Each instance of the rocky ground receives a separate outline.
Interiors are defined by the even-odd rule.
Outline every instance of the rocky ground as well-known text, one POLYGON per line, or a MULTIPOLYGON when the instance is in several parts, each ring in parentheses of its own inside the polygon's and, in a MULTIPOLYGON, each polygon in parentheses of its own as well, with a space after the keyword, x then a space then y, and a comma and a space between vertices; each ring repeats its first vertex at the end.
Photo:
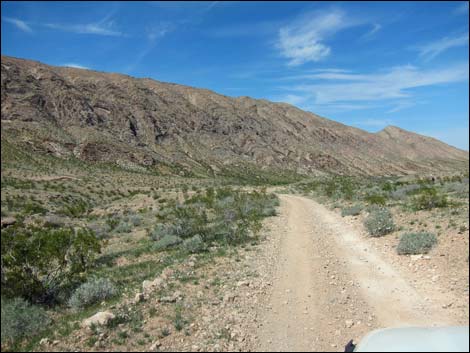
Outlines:
POLYGON ((342 218, 339 214, 312 200, 298 196, 282 195, 278 217, 266 219, 261 241, 237 250, 216 249, 212 252, 222 251, 222 256, 195 255, 165 270, 152 281, 144 281, 142 290, 128 295, 128 299, 109 308, 108 327, 98 325, 86 327, 86 322, 66 340, 43 341, 42 349, 63 350, 121 351, 281 351, 298 350, 331 351, 341 350, 350 339, 357 341, 365 334, 374 328, 409 325, 468 325, 468 232, 447 234, 432 252, 423 256, 398 256, 394 250, 398 237, 392 235, 381 238, 368 238, 362 226, 362 216, 342 218), (125 316, 126 320, 121 323, 117 319, 125 316))

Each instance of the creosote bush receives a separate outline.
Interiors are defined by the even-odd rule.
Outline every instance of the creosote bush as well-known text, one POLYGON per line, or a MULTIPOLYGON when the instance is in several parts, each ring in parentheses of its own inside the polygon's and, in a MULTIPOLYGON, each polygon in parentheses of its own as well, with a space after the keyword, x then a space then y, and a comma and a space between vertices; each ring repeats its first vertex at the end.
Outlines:
POLYGON ((84 283, 74 291, 73 295, 69 298, 68 305, 75 310, 85 308, 92 305, 113 297, 117 294, 117 290, 113 283, 109 279, 103 278, 97 279, 92 279, 84 283))
POLYGON ((94 263, 96 255, 100 250, 100 242, 89 229, 75 228, 26 228, 21 223, 1 230, 2 278, 1 276, 2 295, 9 297, 22 297, 34 302, 44 302, 51 303, 60 300, 64 292, 71 288, 94 263))
POLYGON ((425 187, 420 190, 420 193, 413 198, 412 203, 413 208, 417 210, 425 210, 432 209, 438 207, 447 207, 448 203, 446 195, 439 194, 435 188, 431 187, 425 187))
POLYGON ((417 233, 406 233, 401 236, 399 243, 397 247, 397 253, 401 255, 404 254, 422 254, 428 253, 437 242, 437 238, 434 234, 425 232, 421 232, 417 233))
POLYGON ((388 209, 383 208, 377 209, 371 212, 367 218, 365 219, 364 224, 369 233, 373 237, 378 237, 383 236, 390 233, 394 230, 395 226, 393 220, 391 212, 388 209))

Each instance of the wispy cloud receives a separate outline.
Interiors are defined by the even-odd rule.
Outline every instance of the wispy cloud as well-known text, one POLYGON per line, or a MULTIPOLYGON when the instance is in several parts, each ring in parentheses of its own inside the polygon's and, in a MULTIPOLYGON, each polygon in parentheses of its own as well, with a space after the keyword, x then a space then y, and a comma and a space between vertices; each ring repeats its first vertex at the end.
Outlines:
POLYGON ((113 10, 100 20, 95 22, 90 23, 78 24, 69 24, 47 23, 43 25, 46 27, 57 30, 79 34, 88 34, 106 36, 126 36, 123 32, 115 29, 114 21, 112 20, 115 10, 113 10))
POLYGON ((382 25, 375 23, 376 24, 372 24, 372 28, 361 37, 362 40, 369 40, 373 38, 376 34, 378 32, 382 29, 382 25))
POLYGON ((469 70, 468 69, 468 62, 459 64, 451 65, 442 69, 429 70, 424 71, 410 65, 395 67, 380 73, 358 75, 356 80, 352 82, 346 82, 303 84, 283 88, 299 92, 303 92, 310 95, 315 98, 315 102, 321 104, 330 104, 334 102, 370 101, 411 97, 410 89, 425 86, 429 86, 453 82, 468 81, 469 70))
POLYGON ((80 34, 90 34, 106 36, 123 36, 123 33, 119 31, 113 30, 110 27, 112 26, 109 24, 101 25, 92 23, 88 24, 66 25, 49 23, 44 25, 47 27, 53 29, 69 32, 80 34))
POLYGON ((455 47, 459 47, 468 45, 469 41, 469 35, 470 34, 466 33, 455 37, 445 37, 438 40, 421 46, 417 46, 416 49, 420 52, 419 55, 428 61, 434 58, 443 52, 447 50, 455 47))
POLYGON ((72 63, 63 63, 65 64, 60 64, 59 66, 75 68, 81 69, 85 69, 89 70, 90 68, 86 66, 80 65, 82 64, 72 63))
POLYGON ((316 62, 321 60, 330 55, 331 49, 324 41, 337 32, 352 25, 352 22, 348 20, 342 11, 335 9, 327 12, 311 12, 304 15, 297 19, 292 23, 281 28, 276 46, 280 50, 281 55, 289 59, 288 66, 297 66, 312 61, 316 62))
POLYGON ((1 19, 8 23, 12 24, 19 29, 23 31, 28 33, 32 33, 33 31, 31 27, 24 21, 16 18, 4 17, 1 19))
POLYGON ((158 39, 162 38, 167 34, 175 29, 175 25, 168 22, 163 22, 165 23, 160 23, 147 28, 146 30, 147 38, 150 42, 154 42, 158 39))
POLYGON ((416 102, 410 101, 400 101, 396 103, 393 108, 392 108, 385 112, 387 113, 394 113, 411 107, 416 105, 416 102))

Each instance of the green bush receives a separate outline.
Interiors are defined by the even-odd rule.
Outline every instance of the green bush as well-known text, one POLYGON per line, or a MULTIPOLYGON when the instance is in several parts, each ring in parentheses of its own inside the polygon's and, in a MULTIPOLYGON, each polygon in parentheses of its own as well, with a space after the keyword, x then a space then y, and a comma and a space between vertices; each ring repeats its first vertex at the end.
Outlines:
POLYGON ((196 235, 192 237, 184 240, 181 246, 182 246, 183 250, 189 253, 197 253, 205 251, 207 247, 202 238, 200 235, 196 235))
POLYGON ((2 295, 13 297, 21 296, 34 302, 50 302, 58 300, 61 292, 70 287, 93 265, 96 255, 100 250, 100 243, 91 230, 78 228, 60 228, 56 229, 42 228, 25 228, 19 224, 1 230, 2 273, 1 282, 2 295))
POLYGON ((51 321, 42 307, 32 305, 23 299, 21 298, 16 298, 10 299, 2 297, 1 300, 1 339, 2 351, 5 346, 13 345, 16 342, 26 337, 31 337, 37 334, 48 326, 51 321))
POLYGON ((367 218, 365 219, 364 224, 370 235, 374 237, 378 237, 383 236, 390 233, 394 230, 395 226, 393 220, 391 212, 387 209, 382 208, 371 212, 367 218))
POLYGON ((109 279, 103 278, 98 279, 92 279, 84 283, 74 291, 73 295, 69 298, 68 305, 75 310, 81 309, 100 302, 107 299, 111 298, 117 294, 117 290, 113 283, 109 279))
POLYGON ((354 205, 350 207, 346 207, 341 210, 341 213, 342 217, 349 216, 356 216, 360 214, 362 210, 362 206, 360 205, 354 205))
POLYGON ((381 205, 383 205, 382 206, 386 204, 386 198, 384 195, 376 194, 371 194, 373 195, 369 195, 365 196, 364 200, 370 204, 381 205))
POLYGON ((401 236, 399 243, 397 247, 397 253, 401 255, 404 254, 419 254, 428 253, 437 242, 437 237, 431 233, 421 232, 419 233, 406 233, 401 236))
POLYGON ((438 193, 436 189, 432 187, 423 187, 418 195, 414 196, 412 202, 412 207, 416 210, 426 210, 434 208, 439 208, 448 206, 447 196, 438 193))

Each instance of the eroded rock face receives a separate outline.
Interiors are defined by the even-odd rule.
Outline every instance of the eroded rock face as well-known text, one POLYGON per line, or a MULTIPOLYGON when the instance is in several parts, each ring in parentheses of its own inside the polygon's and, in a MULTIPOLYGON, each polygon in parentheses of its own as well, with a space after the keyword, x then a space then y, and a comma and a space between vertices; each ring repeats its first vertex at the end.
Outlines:
MULTIPOLYGON (((451 170, 468 165, 468 152, 459 150, 433 139, 392 127, 387 128, 376 135, 326 119, 284 103, 277 103, 245 97, 231 98, 207 90, 120 75, 70 68, 48 66, 35 62, 2 56, 1 83, 1 103, 2 139, 11 136, 37 136, 28 140, 30 147, 41 153, 48 153, 61 158, 68 158, 73 155, 81 159, 94 162, 126 162, 146 168, 162 163, 191 167, 206 166, 208 174, 212 174, 225 166, 231 167, 243 163, 250 163, 260 168, 297 170, 304 173, 323 171, 347 174, 405 174, 418 171, 451 170)), ((12 139, 16 144, 23 139, 12 139)))

